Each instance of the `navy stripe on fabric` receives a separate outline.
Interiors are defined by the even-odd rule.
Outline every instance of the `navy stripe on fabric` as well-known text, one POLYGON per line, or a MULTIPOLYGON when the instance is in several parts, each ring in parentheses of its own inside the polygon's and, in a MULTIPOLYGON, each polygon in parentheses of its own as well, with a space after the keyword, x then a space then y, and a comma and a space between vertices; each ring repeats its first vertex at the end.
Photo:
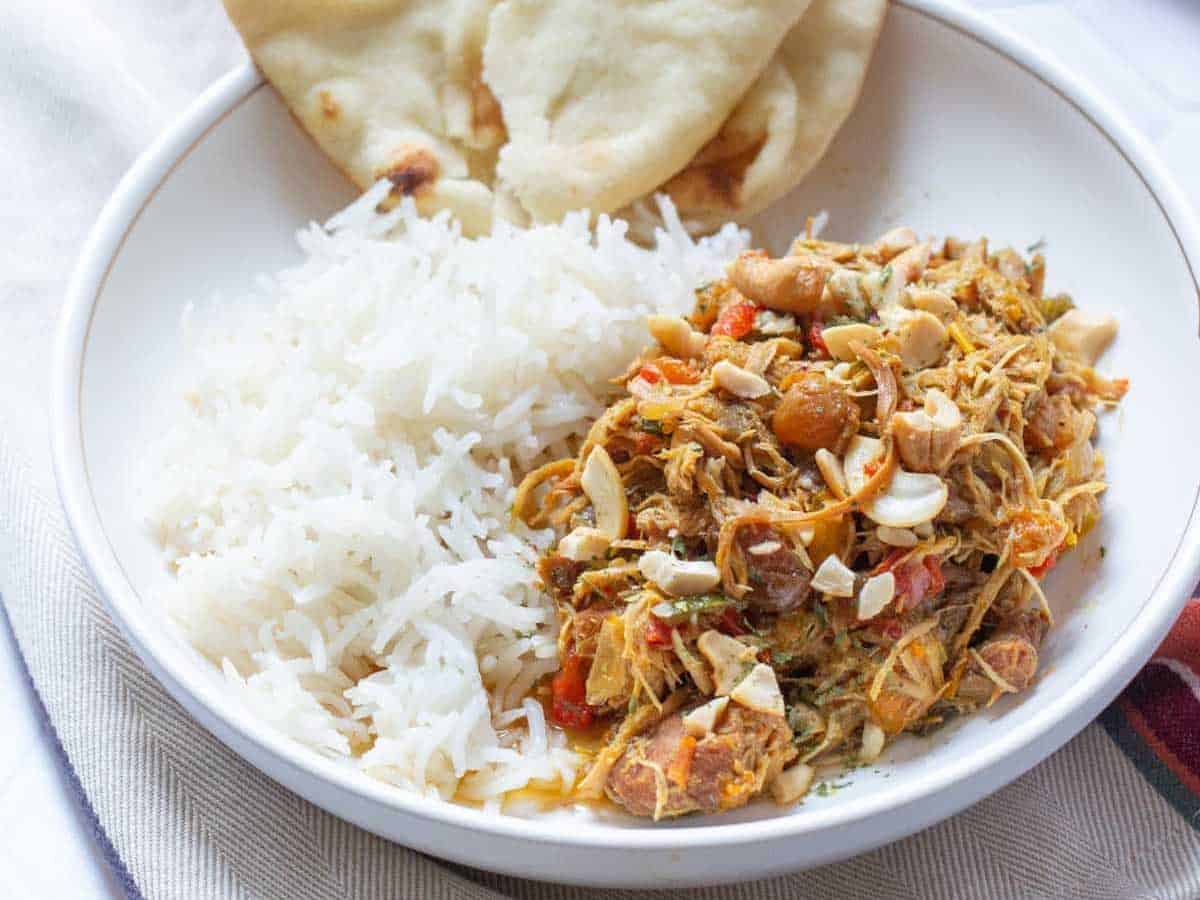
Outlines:
POLYGON ((1134 765, 1146 781, 1194 828, 1200 831, 1200 799, 1181 782, 1164 762, 1144 741, 1120 709, 1118 703, 1113 703, 1100 715, 1099 720, 1108 735, 1134 765))

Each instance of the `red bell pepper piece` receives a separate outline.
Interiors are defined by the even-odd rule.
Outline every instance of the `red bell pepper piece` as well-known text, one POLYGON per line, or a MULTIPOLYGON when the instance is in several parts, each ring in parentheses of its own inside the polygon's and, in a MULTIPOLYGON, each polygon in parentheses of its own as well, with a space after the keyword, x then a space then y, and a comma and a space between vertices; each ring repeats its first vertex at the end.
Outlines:
POLYGON ((561 668, 552 681, 551 721, 561 727, 586 728, 593 724, 596 712, 586 704, 586 683, 590 665, 590 660, 577 654, 571 654, 566 657, 561 668))
POLYGON ((753 331, 759 309, 758 305, 748 302, 738 302, 731 305, 722 310, 711 330, 712 335, 724 335, 738 339, 753 331))

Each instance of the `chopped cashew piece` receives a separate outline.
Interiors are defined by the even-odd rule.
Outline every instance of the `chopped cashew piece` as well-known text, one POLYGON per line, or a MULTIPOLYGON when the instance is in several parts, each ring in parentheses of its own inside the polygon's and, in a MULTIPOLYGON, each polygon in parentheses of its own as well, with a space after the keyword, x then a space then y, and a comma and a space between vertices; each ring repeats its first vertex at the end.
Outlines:
POLYGON ((893 599, 895 595, 895 577, 891 571, 869 577, 859 594, 857 609, 857 619, 863 621, 871 619, 878 615, 893 599))
POLYGON ((860 281, 861 273, 851 269, 838 268, 833 271, 826 284, 825 291, 828 295, 828 303, 835 308, 848 308, 853 309, 860 308, 865 311, 865 299, 860 281))
POLYGON ((898 302, 902 289, 917 280, 924 272, 928 265, 932 250, 930 242, 923 242, 906 249, 889 262, 892 275, 885 287, 884 300, 885 305, 892 305, 898 302))
POLYGON ((892 308, 899 307, 906 287, 917 280, 927 267, 931 253, 931 246, 927 241, 913 245, 899 253, 880 269, 872 270, 863 275, 861 281, 873 307, 880 312, 892 308))
POLYGON ((917 536, 912 530, 884 525, 879 525, 876 530, 876 536, 881 543, 891 546, 903 548, 911 548, 919 542, 917 536))
POLYGON ((561 539, 558 545, 558 553, 567 559, 578 562, 586 562, 602 558, 610 547, 611 539, 605 532, 598 529, 581 526, 576 528, 561 539))
POLYGON ((948 465, 957 449, 961 438, 963 423, 961 413, 956 403, 940 390, 932 388, 925 394, 923 410, 895 413, 890 421, 901 460, 909 468, 918 472, 939 472, 948 465))
POLYGON ((768 664, 756 663, 751 670, 736 686, 729 695, 730 699, 751 710, 768 715, 783 717, 785 713, 785 705, 774 670, 768 664))
POLYGON ((869 464, 882 461, 884 456, 883 445, 880 440, 862 435, 855 435, 849 442, 842 464, 843 474, 850 492, 856 491, 866 484, 870 477, 865 470, 869 464))
MULTIPOLYGON (((877 524, 901 528, 914 526, 934 519, 946 504, 949 494, 947 485, 938 475, 914 473, 898 468, 885 488, 869 501, 863 504, 862 511, 877 524)), ((850 442, 843 463, 847 484, 852 493, 859 490, 871 479, 867 469, 883 459, 883 446, 880 440, 857 434, 850 442)))
POLYGON ((647 317, 648 329, 652 337, 656 340, 670 353, 681 358, 693 358, 702 354, 706 345, 706 336, 693 330, 687 321, 677 316, 651 315, 647 317))
POLYGON ((825 448, 819 448, 815 454, 815 462, 831 492, 839 499, 845 498, 849 493, 845 475, 841 462, 832 452, 825 448))
POLYGON ((887 260, 912 247, 917 243, 917 235, 910 227, 902 226, 892 229, 880 236, 874 243, 875 250, 881 257, 887 260))
POLYGON ((1051 325, 1047 332, 1050 339, 1059 350, 1073 355, 1085 364, 1090 366, 1094 364, 1111 343, 1117 334, 1117 322, 1111 315, 1088 313, 1077 309, 1070 309, 1051 325))
POLYGON ((857 341, 870 346, 882 340, 883 334, 872 325, 858 322, 821 329, 821 337, 827 350, 834 359, 846 362, 851 362, 857 359, 857 355, 850 348, 850 342, 857 341))
POLYGON ((581 486, 594 507, 596 528, 614 540, 624 539, 628 526, 628 508, 621 476, 610 456, 602 446, 595 446, 589 455, 582 472, 581 486))
POLYGON ((957 304, 949 295, 940 290, 915 287, 908 290, 907 295, 908 305, 917 310, 922 310, 932 314, 942 319, 952 316, 957 312, 957 304))
POLYGON ((756 322, 756 329, 760 334, 769 335, 779 335, 791 333, 797 330, 797 324, 793 315, 777 313, 764 309, 759 312, 756 322))
POLYGON ((713 678, 717 695, 728 695, 755 662, 757 656, 756 649, 713 629, 702 633, 697 642, 697 648, 713 668, 713 678))
POLYGON ((824 593, 840 597, 850 597, 854 595, 855 575, 836 555, 831 554, 825 558, 816 571, 811 581, 811 587, 824 593))
POLYGON ((862 763, 873 763, 878 759, 884 747, 886 736, 883 728, 871 720, 867 720, 863 726, 862 741, 858 761, 862 763))
POLYGON ((770 393, 770 384, 759 375, 742 368, 726 360, 721 360, 713 367, 712 372, 713 381, 719 387, 743 399, 755 399, 770 393))
POLYGON ((904 368, 911 371, 934 365, 941 358, 948 340, 948 332, 946 326, 932 313, 920 310, 910 311, 895 333, 900 343, 900 356, 904 368))
POLYGON ((685 732, 693 737, 700 738, 705 736, 713 731, 729 702, 729 697, 722 696, 715 698, 685 714, 682 719, 685 732))
POLYGON ((770 782, 769 789, 773 798, 778 805, 790 805, 801 799, 809 790, 815 778, 815 769, 811 766, 803 763, 799 763, 782 771, 770 782))
POLYGON ((714 563, 704 560, 682 560, 664 551, 654 550, 643 553, 638 563, 639 570, 644 577, 668 594, 675 596, 689 596, 705 592, 716 586, 720 580, 720 572, 714 563))
POLYGON ((748 552, 752 555, 759 556, 764 556, 772 554, 781 549, 783 545, 779 541, 769 540, 754 545, 748 548, 748 552))
POLYGON ((947 484, 936 474, 912 473, 897 468, 887 489, 878 495, 863 508, 864 513, 878 524, 901 528, 910 527, 933 520, 943 510, 949 495, 947 484))

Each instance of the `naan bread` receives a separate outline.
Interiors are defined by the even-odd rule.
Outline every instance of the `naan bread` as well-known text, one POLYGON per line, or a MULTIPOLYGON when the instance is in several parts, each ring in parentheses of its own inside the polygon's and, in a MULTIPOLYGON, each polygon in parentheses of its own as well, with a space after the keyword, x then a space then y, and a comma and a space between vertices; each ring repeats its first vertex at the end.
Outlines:
POLYGON ((499 109, 481 78, 481 58, 487 19, 495 0, 225 0, 226 10, 258 65, 300 122, 338 166, 363 190, 384 176, 394 183, 393 197, 412 196, 424 215, 448 208, 461 220, 465 234, 484 234, 491 228, 494 202, 491 186, 497 150, 506 137, 499 109))
POLYGON ((787 192, 816 164, 856 101, 884 17, 884 0, 794 0, 225 0, 228 11, 255 60, 297 118, 339 167, 364 190, 382 176, 393 181, 393 197, 412 196, 425 215, 448 208, 471 234, 487 233, 496 219, 555 221, 569 210, 618 211, 637 222, 641 199, 659 190, 670 194, 689 228, 699 233, 754 214, 787 192))
MULTIPOLYGON (((688 229, 698 233, 712 230, 732 219, 743 221, 789 192, 816 165, 856 103, 886 14, 886 0, 815 0, 797 25, 785 38, 774 59, 712 140, 685 167, 659 188, 671 197, 688 229)), ((628 209, 624 214, 636 220, 636 215, 628 209)))
POLYGON ((688 163, 714 135, 769 63, 780 42, 809 6, 808 0, 502 0, 491 14, 484 50, 484 79, 500 103, 510 141, 500 150, 498 177, 536 221, 555 221, 571 209, 587 208, 597 213, 614 211, 659 187, 688 163))

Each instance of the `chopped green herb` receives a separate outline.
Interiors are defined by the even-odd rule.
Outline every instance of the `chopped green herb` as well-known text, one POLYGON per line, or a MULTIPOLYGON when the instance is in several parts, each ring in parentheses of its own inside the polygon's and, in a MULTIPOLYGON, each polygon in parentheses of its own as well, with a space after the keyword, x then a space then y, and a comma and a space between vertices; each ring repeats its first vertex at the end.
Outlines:
POLYGON ((893 270, 891 264, 888 264, 882 269, 880 279, 880 287, 882 288, 887 286, 891 279, 893 274, 893 270))
POLYGON ((835 783, 824 781, 819 784, 815 790, 819 796, 826 797, 833 795, 838 790, 848 787, 852 782, 846 781, 839 783, 835 783))
POLYGON ((639 429, 646 433, 661 436, 663 435, 663 430, 661 422, 651 419, 643 418, 639 420, 639 429))
POLYGON ((695 615, 722 611, 733 602, 728 597, 718 593, 676 599, 670 603, 671 611, 667 616, 660 615, 656 606, 655 613, 656 617, 670 624, 678 624, 695 615))
POLYGON ((1067 294, 1060 294, 1055 296, 1042 298, 1040 302, 1043 316, 1048 323, 1054 321, 1074 307, 1072 299, 1067 294))
POLYGON ((677 535, 673 538, 671 546, 673 555, 677 558, 681 559, 685 558, 687 550, 685 541, 682 536, 677 535))
POLYGON ((1107 552, 1107 548, 1102 545, 1099 549, 1099 553, 1101 558, 1105 557, 1107 552))
POLYGON ((829 621, 827 612, 824 607, 824 605, 819 599, 813 602, 813 610, 823 629, 829 627, 829 621))
POLYGON ((1026 247, 1026 254, 1032 254, 1038 252, 1044 249, 1046 245, 1046 239, 1043 237, 1026 247))

